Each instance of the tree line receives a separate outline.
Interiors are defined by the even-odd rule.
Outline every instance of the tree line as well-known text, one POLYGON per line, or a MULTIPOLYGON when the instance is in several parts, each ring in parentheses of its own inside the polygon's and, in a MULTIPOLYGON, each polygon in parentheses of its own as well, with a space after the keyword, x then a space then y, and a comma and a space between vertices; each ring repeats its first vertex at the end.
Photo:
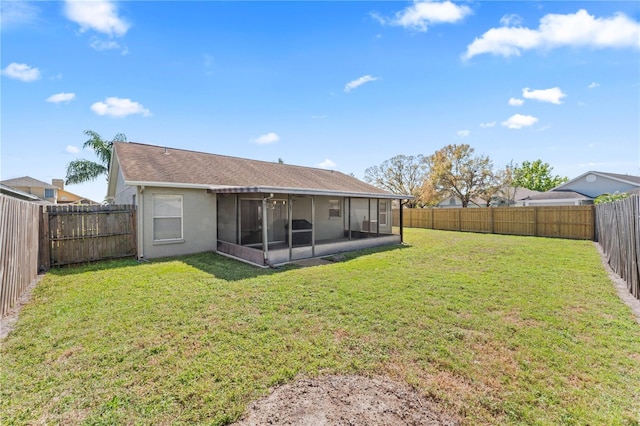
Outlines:
POLYGON ((379 165, 367 168, 365 172, 365 181, 393 193, 411 195, 415 198, 407 202, 407 207, 419 207, 434 206, 447 197, 457 197, 461 202, 463 207, 468 207, 470 203, 489 206, 501 200, 508 205, 514 202, 516 188, 525 188, 538 191, 547 191, 567 181, 567 177, 552 174, 553 167, 541 160, 525 161, 518 165, 512 161, 503 168, 495 169, 492 160, 486 155, 475 155, 475 149, 467 144, 452 144, 444 147, 429 156, 418 155, 414 156, 397 155, 379 165))

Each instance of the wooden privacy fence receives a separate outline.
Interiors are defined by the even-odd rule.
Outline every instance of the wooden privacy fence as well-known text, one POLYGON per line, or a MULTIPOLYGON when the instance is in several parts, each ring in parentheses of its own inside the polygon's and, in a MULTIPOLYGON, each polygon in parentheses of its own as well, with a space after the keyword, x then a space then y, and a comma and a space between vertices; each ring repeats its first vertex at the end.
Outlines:
POLYGON ((37 204, 13 198, 0 194, 0 316, 5 315, 38 274, 38 224, 39 212, 37 204))
POLYGON ((108 205, 104 206, 86 205, 52 205, 45 208, 40 220, 40 261, 41 269, 47 270, 51 267, 109 259, 136 256, 136 237, 135 206, 129 205, 108 205))
POLYGON ((614 202, 596 205, 596 234, 597 240, 604 252, 611 267, 626 283, 628 290, 635 298, 640 299, 640 195, 636 195, 629 198, 614 202))
MULTIPOLYGON (((515 235, 594 240, 595 232, 594 205, 586 206, 561 206, 525 207, 455 208, 443 208, 403 209, 403 226, 419 228, 515 235)), ((399 226, 399 210, 393 209, 393 226, 399 226)))

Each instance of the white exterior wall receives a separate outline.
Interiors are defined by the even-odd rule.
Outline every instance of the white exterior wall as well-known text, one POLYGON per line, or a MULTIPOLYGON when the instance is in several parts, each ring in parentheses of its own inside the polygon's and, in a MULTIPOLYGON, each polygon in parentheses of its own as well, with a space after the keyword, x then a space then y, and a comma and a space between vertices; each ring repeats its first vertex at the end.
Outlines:
POLYGON ((182 255, 210 251, 216 251, 217 247, 216 194, 207 193, 205 189, 192 189, 145 187, 138 198, 138 230, 139 236, 138 253, 139 257, 154 258, 182 255), (163 241, 159 242, 153 240, 153 194, 182 195, 182 217, 183 239, 175 241, 163 241))

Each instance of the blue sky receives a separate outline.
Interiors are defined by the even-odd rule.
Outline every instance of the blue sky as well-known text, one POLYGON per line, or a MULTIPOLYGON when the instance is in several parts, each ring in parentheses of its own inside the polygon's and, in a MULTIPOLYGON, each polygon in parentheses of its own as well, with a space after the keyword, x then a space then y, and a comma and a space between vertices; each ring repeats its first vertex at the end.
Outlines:
MULTIPOLYGON (((291 1, 284 2, 150 1, 18 2, 2 0, 1 49, 1 178, 6 179, 27 175, 45 181, 64 176, 67 163, 76 158, 94 159, 91 152, 82 150, 86 130, 93 130, 109 139, 121 131, 132 141, 262 160, 336 169, 363 179, 365 169, 397 155, 429 155, 447 144, 469 143, 479 154, 489 155, 497 169, 511 162, 540 159, 553 165, 554 173, 574 177, 590 170, 640 175, 640 4, 636 2, 498 2, 325 2, 291 1)), ((101 179, 95 183, 69 186, 68 190, 99 201, 106 195, 106 182, 101 179)))

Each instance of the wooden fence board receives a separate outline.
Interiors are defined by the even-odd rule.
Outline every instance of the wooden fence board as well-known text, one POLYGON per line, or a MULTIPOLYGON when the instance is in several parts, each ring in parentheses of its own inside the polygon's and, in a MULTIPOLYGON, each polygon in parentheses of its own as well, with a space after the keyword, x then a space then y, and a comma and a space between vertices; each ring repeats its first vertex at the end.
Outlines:
POLYGON ((37 275, 39 262, 38 253, 39 227, 39 206, 34 203, 20 200, 0 194, 0 316, 6 314, 37 275))
MULTIPOLYGON (((403 209, 403 226, 420 228, 446 230, 504 234, 512 235, 539 236, 576 239, 588 239, 593 240, 595 231, 594 206, 551 206, 547 207, 508 207, 486 208, 447 208, 403 209)), ((399 212, 396 208, 393 213, 394 226, 399 226, 399 212)))
POLYGON ((597 239, 612 269, 625 281, 628 290, 635 298, 640 299, 640 195, 635 195, 626 199, 613 202, 596 205, 596 233, 597 239))
POLYGON ((135 206, 125 205, 91 206, 76 205, 72 206, 48 206, 46 212, 49 228, 47 245, 50 252, 50 266, 58 266, 133 256, 137 255, 135 220, 135 206))

